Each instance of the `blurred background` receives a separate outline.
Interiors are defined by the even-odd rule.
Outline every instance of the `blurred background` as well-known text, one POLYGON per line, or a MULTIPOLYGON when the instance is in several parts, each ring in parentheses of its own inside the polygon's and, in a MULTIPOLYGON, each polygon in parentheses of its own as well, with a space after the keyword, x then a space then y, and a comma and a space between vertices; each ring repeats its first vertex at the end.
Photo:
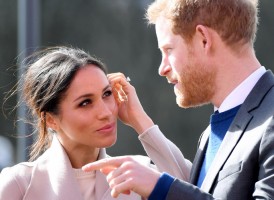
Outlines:
MULTIPOLYGON (((67 45, 80 48, 100 58, 108 67, 110 72, 122 72, 131 78, 131 83, 135 86, 145 110, 160 127, 164 134, 179 147, 188 159, 193 160, 197 146, 197 142, 201 133, 209 123, 209 117, 213 109, 211 105, 189 109, 182 109, 177 106, 172 86, 167 83, 166 79, 158 76, 158 69, 161 59, 157 44, 154 27, 147 25, 144 15, 148 4, 152 3, 152 0, 48 0, 41 1, 37 0, 0 0, 0 102, 1 106, 0 125, 0 169, 28 159, 27 146, 31 144, 31 137, 24 137, 31 133, 31 127, 16 119, 23 117, 26 112, 24 107, 16 110, 15 106, 20 99, 14 96, 6 100, 6 95, 16 83, 18 74, 22 72, 21 60, 32 51, 39 48, 60 45, 67 45)), ((274 1, 268 0, 260 0, 260 22, 255 47, 258 58, 266 68, 274 70, 274 15, 273 11, 274 1)), ((119 123, 118 132, 118 142, 112 147, 107 150, 110 156, 128 154, 145 154, 134 130, 119 123)))

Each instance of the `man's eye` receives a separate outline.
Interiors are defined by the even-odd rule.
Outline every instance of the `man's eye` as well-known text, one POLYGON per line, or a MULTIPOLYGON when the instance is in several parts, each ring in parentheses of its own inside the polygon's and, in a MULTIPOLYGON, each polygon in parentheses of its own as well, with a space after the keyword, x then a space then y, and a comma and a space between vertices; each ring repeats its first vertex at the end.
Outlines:
POLYGON ((103 97, 107 97, 112 95, 112 91, 110 90, 109 90, 105 92, 103 96, 103 97))
POLYGON ((93 102, 89 99, 87 99, 83 101, 79 104, 80 107, 84 106, 88 106, 87 105, 92 103, 93 102))
POLYGON ((173 49, 170 48, 166 49, 167 54, 170 54, 172 50, 173 49))

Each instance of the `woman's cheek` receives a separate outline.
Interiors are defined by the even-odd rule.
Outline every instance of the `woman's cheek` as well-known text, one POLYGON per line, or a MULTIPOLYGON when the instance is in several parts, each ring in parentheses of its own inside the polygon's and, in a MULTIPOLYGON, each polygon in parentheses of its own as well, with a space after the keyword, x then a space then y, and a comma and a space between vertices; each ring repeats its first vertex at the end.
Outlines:
POLYGON ((118 107, 117 103, 114 98, 114 96, 111 102, 112 106, 111 104, 112 110, 112 112, 115 117, 118 117, 118 107))

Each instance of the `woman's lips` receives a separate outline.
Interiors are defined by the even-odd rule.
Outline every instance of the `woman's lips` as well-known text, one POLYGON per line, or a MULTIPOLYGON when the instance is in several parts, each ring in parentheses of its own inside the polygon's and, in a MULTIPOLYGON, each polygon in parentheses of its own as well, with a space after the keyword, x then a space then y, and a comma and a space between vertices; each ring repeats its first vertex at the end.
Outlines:
POLYGON ((97 130, 97 131, 102 132, 112 132, 113 131, 115 127, 115 123, 112 123, 108 124, 98 129, 97 130))

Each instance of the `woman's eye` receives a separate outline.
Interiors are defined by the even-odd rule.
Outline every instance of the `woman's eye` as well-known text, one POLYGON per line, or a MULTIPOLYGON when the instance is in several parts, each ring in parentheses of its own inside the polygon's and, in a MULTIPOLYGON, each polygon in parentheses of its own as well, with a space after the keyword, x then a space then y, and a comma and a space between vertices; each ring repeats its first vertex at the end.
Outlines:
POLYGON ((112 95, 112 91, 110 90, 106 91, 103 95, 103 97, 107 97, 112 95))
POLYGON ((89 99, 87 99, 83 101, 79 104, 80 107, 84 106, 88 106, 87 105, 92 103, 93 102, 89 99))

